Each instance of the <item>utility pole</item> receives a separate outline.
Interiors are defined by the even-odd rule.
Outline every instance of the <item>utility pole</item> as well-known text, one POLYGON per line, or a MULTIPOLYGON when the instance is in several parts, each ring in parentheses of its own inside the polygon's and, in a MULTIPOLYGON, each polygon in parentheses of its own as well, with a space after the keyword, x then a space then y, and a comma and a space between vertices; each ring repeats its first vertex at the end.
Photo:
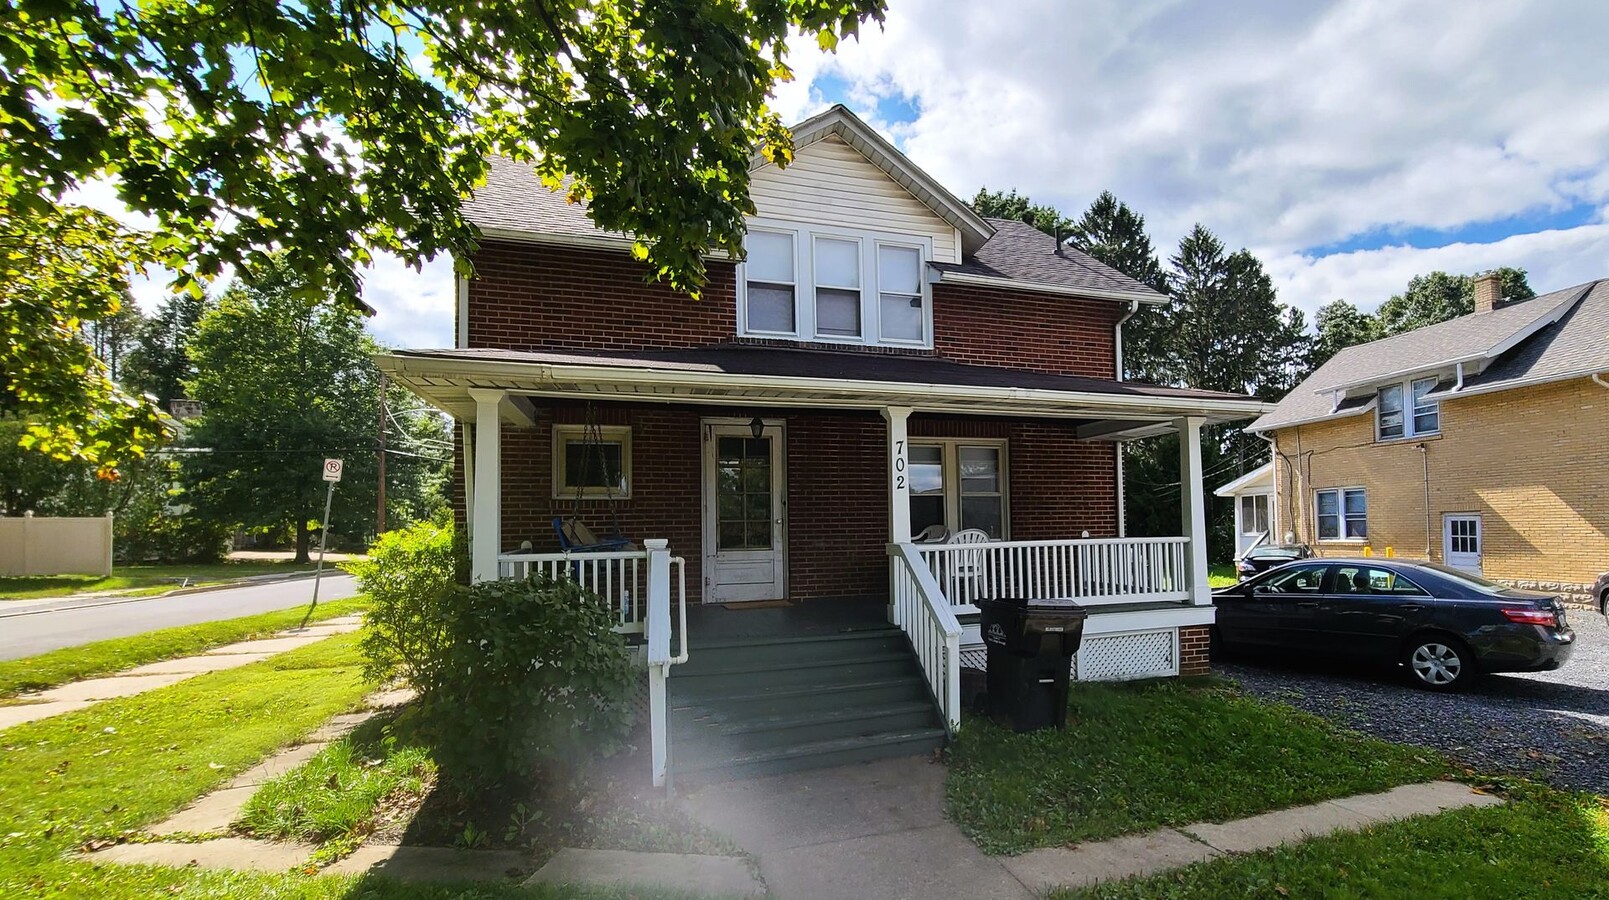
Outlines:
POLYGON ((376 536, 386 532, 386 514, 387 412, 387 377, 383 372, 380 377, 379 390, 379 411, 377 465, 378 475, 376 527, 376 536))

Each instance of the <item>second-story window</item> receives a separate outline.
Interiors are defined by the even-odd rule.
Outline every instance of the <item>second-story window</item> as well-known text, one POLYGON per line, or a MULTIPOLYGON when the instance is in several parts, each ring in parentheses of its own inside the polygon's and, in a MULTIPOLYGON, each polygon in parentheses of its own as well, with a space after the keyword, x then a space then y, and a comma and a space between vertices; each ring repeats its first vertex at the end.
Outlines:
POLYGON ((793 335, 796 331, 796 266, 794 238, 789 232, 751 231, 747 238, 746 283, 747 323, 750 331, 793 335))
POLYGON ((861 336, 861 243, 857 240, 817 237, 815 241, 814 278, 816 335, 842 338, 861 336))
POLYGON ((739 333, 763 337, 786 337, 830 343, 932 347, 932 315, 930 291, 923 271, 932 249, 925 239, 783 223, 751 223, 746 242, 746 255, 739 288, 739 333))
POLYGON ((1428 396, 1438 384, 1438 378, 1431 377, 1386 386, 1379 389, 1377 397, 1377 439, 1383 441, 1439 433, 1439 402, 1428 396), (1405 398, 1411 398, 1411 408, 1405 407, 1405 398))

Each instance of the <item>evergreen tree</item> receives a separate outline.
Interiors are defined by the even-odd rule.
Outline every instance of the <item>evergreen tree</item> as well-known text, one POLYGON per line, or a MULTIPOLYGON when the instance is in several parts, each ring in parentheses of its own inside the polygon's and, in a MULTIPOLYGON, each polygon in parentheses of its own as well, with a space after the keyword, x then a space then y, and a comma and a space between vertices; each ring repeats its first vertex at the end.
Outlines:
POLYGON ((1348 347, 1371 342, 1385 336, 1379 317, 1362 311, 1346 300, 1336 300, 1319 308, 1315 320, 1317 335, 1313 345, 1311 365, 1315 369, 1321 366, 1341 350, 1348 347))
POLYGON ((155 314, 143 322, 125 364, 124 383, 133 390, 154 396, 165 411, 171 400, 186 397, 185 383, 196 374, 189 355, 189 346, 208 304, 206 297, 183 293, 169 296, 160 304, 155 314))
POLYGON ((1071 222, 1054 207, 1035 203, 1029 198, 1013 189, 1008 192, 993 191, 981 187, 971 202, 972 208, 981 216, 1022 221, 1048 234, 1065 236, 1072 226, 1071 222))
POLYGON ((121 306, 116 312, 102 318, 86 321, 82 326, 84 335, 96 357, 106 366, 106 375, 114 381, 121 383, 124 379, 127 357, 136 344, 138 335, 144 323, 144 318, 131 297, 125 294, 121 306))
POLYGON ((1108 191, 1104 191, 1096 198, 1078 221, 1072 224, 1068 244, 1161 293, 1167 293, 1167 280, 1150 237, 1145 229, 1145 219, 1108 191))

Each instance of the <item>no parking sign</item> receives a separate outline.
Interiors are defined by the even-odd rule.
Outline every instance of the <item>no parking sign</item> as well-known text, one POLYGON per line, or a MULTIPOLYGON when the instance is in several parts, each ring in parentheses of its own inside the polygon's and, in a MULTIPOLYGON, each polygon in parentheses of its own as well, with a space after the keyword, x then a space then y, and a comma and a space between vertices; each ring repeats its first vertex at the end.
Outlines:
POLYGON ((343 461, 340 459, 325 459, 323 466, 323 480, 330 482, 337 482, 341 481, 343 466, 343 461))

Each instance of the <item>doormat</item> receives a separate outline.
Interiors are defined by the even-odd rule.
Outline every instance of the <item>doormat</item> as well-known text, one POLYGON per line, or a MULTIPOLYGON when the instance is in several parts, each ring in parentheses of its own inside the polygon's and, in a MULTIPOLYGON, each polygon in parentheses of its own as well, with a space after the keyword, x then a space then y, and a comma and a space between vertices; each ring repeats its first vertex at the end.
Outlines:
POLYGON ((786 608, 793 605, 791 601, 783 599, 784 600, 745 602, 722 604, 724 609, 736 611, 764 609, 786 608))

